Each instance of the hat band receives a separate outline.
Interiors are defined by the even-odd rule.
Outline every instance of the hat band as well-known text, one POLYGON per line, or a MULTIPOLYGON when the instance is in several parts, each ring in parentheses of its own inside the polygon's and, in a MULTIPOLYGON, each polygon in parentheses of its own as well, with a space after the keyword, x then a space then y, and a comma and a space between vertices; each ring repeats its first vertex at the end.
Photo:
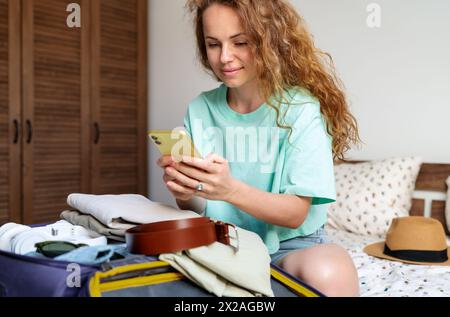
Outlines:
POLYGON ((421 250, 397 250, 393 251, 385 244, 383 253, 390 256, 400 259, 405 260, 417 262, 422 262, 437 263, 444 262, 448 260, 447 249, 441 251, 421 250))

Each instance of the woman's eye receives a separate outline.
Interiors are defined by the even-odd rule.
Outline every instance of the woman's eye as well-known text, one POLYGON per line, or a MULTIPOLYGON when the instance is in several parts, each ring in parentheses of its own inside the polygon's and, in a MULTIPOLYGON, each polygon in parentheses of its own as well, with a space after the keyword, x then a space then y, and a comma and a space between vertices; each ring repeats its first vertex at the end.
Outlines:
POLYGON ((244 46, 248 44, 247 42, 239 42, 235 44, 238 46, 244 46))
POLYGON ((211 43, 207 45, 207 46, 211 48, 219 46, 217 45, 219 44, 211 43))

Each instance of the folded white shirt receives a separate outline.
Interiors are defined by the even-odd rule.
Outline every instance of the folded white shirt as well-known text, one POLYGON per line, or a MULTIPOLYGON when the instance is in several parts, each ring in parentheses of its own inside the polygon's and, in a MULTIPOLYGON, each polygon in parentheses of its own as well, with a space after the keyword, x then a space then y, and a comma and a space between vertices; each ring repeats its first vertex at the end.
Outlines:
POLYGON ((100 245, 106 245, 107 241, 106 237, 97 234, 80 226, 75 226, 64 220, 62 220, 55 223, 40 227, 30 228, 32 227, 14 223, 8 223, 0 227, 0 250, 11 252, 18 254, 26 254, 36 250, 35 244, 45 241, 50 241, 54 240, 71 242, 76 244, 83 243, 91 246, 100 245))
POLYGON ((0 227, 0 250, 4 251, 11 252, 11 241, 14 237, 22 232, 23 232, 27 231, 31 229, 29 226, 22 225, 22 224, 11 223, 7 223, 0 227))
POLYGON ((74 193, 68 196, 67 201, 68 205, 82 213, 91 215, 110 228, 126 230, 138 224, 143 224, 161 221, 182 219, 200 217, 197 213, 189 210, 180 210, 172 206, 152 201, 141 195, 135 194, 105 195, 98 195, 74 193))

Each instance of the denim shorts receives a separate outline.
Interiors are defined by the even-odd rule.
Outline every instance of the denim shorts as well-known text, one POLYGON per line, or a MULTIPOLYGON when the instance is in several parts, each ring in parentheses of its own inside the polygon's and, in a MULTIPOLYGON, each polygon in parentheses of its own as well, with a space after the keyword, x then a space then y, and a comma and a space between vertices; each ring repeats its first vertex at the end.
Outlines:
POLYGON ((289 253, 293 251, 304 249, 320 244, 328 243, 329 241, 327 234, 323 225, 322 227, 312 234, 305 236, 301 236, 286 240, 280 242, 280 247, 278 251, 271 255, 271 263, 278 264, 281 259, 289 253))

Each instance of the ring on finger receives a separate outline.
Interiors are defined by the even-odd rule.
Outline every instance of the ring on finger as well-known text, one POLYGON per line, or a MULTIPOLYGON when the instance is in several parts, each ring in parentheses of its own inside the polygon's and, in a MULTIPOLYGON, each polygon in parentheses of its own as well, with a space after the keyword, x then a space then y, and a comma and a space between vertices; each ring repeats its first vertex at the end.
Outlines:
POLYGON ((204 187, 205 186, 201 183, 200 183, 196 186, 196 190, 199 191, 203 191, 204 187))

